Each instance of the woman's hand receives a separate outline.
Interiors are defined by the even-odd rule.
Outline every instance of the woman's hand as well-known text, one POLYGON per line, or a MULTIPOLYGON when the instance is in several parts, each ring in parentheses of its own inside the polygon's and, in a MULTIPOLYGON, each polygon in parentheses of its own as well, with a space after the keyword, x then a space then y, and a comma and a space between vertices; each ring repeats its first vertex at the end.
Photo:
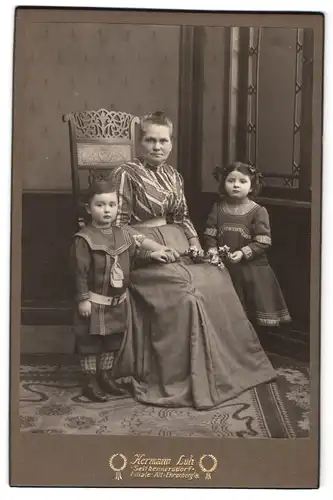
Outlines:
POLYGON ((91 303, 89 299, 81 301, 78 304, 79 314, 84 317, 89 317, 91 314, 91 303))
POLYGON ((159 262, 163 263, 167 263, 169 262, 167 252, 164 250, 155 250, 150 253, 150 258, 159 262))
POLYGON ((243 255, 242 251, 239 250, 234 252, 230 254, 229 255, 228 259, 229 257, 230 262, 234 263, 238 263, 243 257, 243 255))
POLYGON ((175 262, 179 260, 180 259, 180 255, 175 249, 167 247, 165 247, 165 250, 167 254, 168 258, 168 262, 175 262))
POLYGON ((195 247, 200 251, 203 253, 203 250, 199 240, 197 237, 193 237, 188 240, 190 248, 191 246, 194 247, 195 247))
POLYGON ((151 254, 151 258, 160 262, 167 263, 171 263, 176 261, 180 258, 179 253, 175 250, 171 248, 167 247, 163 247, 159 250, 153 251, 151 254))

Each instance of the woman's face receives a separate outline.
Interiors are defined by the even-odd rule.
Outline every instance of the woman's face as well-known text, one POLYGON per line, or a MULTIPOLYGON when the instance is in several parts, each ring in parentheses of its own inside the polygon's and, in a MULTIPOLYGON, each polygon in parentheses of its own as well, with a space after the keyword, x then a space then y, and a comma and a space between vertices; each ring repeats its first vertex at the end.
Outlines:
POLYGON ((148 163, 153 166, 157 166, 166 161, 169 156, 172 149, 172 141, 170 135, 170 129, 166 126, 153 124, 149 124, 146 128, 143 136, 141 142, 143 153, 144 160, 148 163))

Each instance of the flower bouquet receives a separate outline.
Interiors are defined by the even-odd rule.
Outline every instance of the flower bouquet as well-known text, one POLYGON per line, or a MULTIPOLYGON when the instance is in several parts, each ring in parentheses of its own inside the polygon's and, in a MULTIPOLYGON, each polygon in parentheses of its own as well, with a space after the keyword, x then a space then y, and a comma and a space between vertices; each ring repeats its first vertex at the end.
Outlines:
POLYGON ((225 246, 211 248, 206 252, 200 249, 195 246, 190 246, 188 250, 185 251, 184 255, 190 257, 194 263, 201 263, 205 262, 218 267, 221 269, 225 268, 224 261, 230 254, 230 249, 227 245, 223 245, 225 246))
POLYGON ((196 246, 192 245, 185 251, 183 255, 186 256, 190 257, 193 262, 198 263, 204 262, 205 254, 203 250, 202 249, 198 249, 196 246))

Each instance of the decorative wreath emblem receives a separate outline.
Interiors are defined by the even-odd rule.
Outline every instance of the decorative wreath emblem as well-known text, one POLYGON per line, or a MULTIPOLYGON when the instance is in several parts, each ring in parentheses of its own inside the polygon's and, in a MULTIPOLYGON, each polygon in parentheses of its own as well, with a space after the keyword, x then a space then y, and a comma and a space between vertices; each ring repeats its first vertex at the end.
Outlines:
POLYGON ((121 472, 125 469, 127 465, 127 461, 126 457, 122 454, 117 453, 112 455, 109 460, 109 465, 112 470, 116 472, 115 480, 121 480, 122 478, 121 472), (120 467, 117 468, 115 467, 113 462, 116 457, 120 457, 122 459, 123 463, 120 467))
POLYGON ((199 466, 202 471, 206 473, 205 479, 211 479, 211 473, 215 471, 217 467, 218 462, 215 456, 210 454, 209 455, 203 454, 205 455, 202 455, 199 461, 199 466), (207 463, 208 459, 212 462, 212 464, 210 468, 206 468, 203 463, 204 459, 207 459, 206 461, 206 465, 208 465, 207 463))

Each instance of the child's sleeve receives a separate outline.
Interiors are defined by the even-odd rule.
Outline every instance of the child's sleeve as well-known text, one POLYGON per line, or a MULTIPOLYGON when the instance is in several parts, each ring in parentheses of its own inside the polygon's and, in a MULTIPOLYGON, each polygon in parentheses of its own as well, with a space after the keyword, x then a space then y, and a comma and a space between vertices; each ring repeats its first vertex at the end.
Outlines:
POLYGON ((270 247, 272 243, 271 238, 271 231, 270 227, 269 216, 266 208, 262 207, 256 212, 254 218, 252 232, 252 240, 250 244, 243 247, 241 250, 246 260, 251 260, 257 256, 261 255, 270 247))
POLYGON ((137 256, 143 259, 150 259, 152 251, 146 248, 147 242, 151 242, 147 237, 143 235, 138 231, 130 226, 126 226, 126 229, 123 226, 123 230, 127 231, 130 236, 132 243, 129 250, 131 259, 137 256))
POLYGON ((123 227, 123 231, 127 231, 131 239, 133 248, 136 250, 140 249, 141 245, 145 241, 146 237, 147 236, 142 235, 139 231, 130 226, 126 226, 126 227, 127 228, 123 227))
POLYGON ((77 301, 81 301, 89 299, 89 290, 88 281, 89 273, 91 265, 91 255, 89 247, 84 238, 80 237, 75 237, 72 245, 71 252, 73 267, 75 281, 76 293, 75 298, 77 301))
POLYGON ((206 250, 219 246, 218 245, 217 237, 218 235, 217 218, 218 204, 214 203, 212 210, 208 217, 205 230, 204 233, 204 245, 206 250))

